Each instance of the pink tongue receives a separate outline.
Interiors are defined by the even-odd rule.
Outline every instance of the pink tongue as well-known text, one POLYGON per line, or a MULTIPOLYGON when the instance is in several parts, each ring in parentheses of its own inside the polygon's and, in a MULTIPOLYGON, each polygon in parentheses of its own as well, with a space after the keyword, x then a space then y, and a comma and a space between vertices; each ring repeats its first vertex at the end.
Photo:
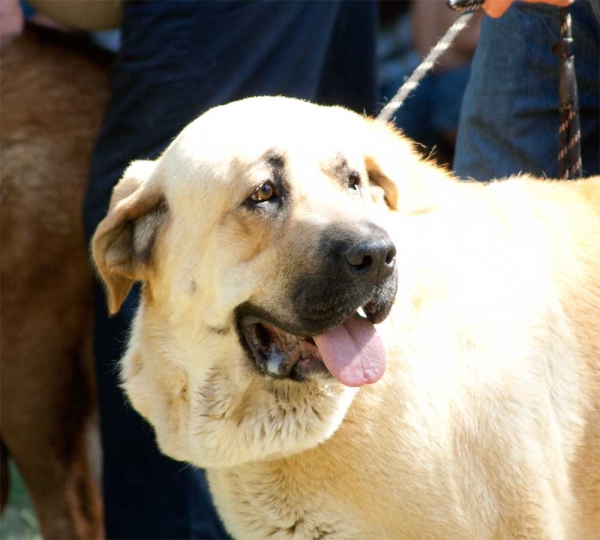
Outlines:
POLYGON ((372 323, 355 315, 348 320, 344 324, 314 338, 324 363, 333 376, 347 386, 357 387, 373 383, 380 379, 385 371, 386 353, 385 348, 381 334, 372 323))

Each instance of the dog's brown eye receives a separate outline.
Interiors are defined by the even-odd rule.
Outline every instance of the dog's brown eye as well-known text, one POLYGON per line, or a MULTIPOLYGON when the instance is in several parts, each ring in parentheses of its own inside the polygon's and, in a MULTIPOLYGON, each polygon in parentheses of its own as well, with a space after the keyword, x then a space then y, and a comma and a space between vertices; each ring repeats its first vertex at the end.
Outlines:
POLYGON ((358 190, 360 186, 360 175, 357 173, 353 172, 349 174, 348 183, 348 187, 353 190, 358 190))
POLYGON ((275 187, 271 181, 267 181, 254 190, 250 198, 256 202, 261 202, 266 201, 270 199, 274 196, 275 192, 275 187))

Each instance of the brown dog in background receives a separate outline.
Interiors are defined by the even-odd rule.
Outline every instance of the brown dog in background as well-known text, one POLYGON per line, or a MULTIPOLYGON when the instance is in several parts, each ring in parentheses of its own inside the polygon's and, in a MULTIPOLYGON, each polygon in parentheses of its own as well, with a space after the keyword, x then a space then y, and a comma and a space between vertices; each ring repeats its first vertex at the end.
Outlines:
POLYGON ((89 455, 89 435, 95 425, 96 411, 91 342, 92 306, 92 276, 88 266, 81 220, 81 206, 87 182, 90 155, 108 95, 108 64, 106 58, 78 39, 48 30, 28 28, 23 36, 2 52, 0 93, 1 151, 1 311, 1 505, 5 506, 9 490, 7 462, 9 456, 16 462, 31 495, 39 520, 42 535, 46 538, 97 538, 103 536, 101 499, 89 455))

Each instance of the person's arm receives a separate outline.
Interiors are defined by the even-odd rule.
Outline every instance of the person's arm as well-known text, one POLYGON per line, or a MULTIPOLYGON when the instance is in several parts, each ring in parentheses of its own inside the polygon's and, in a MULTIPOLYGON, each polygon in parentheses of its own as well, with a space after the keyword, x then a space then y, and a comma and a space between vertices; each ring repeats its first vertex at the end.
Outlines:
POLYGON ((28 0, 29 4, 38 12, 67 27, 79 30, 92 31, 106 30, 120 27, 122 17, 122 5, 121 0, 28 0))
MULTIPOLYGON (((515 0, 485 0, 482 7, 487 14, 488 15, 495 18, 500 17, 510 6, 515 0)), ((567 6, 573 3, 576 0, 521 0, 530 3, 542 3, 554 5, 561 7, 567 6)))

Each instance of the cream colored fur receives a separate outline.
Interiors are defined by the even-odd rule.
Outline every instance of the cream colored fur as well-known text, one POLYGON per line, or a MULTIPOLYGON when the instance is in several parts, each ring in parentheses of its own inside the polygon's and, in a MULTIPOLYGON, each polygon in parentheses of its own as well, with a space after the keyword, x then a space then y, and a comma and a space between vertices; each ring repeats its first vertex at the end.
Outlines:
POLYGON ((509 539, 594 540, 600 536, 600 178, 575 182, 543 181, 524 176, 490 184, 461 183, 415 155, 409 142, 386 128, 340 108, 325 108, 283 98, 256 98, 213 109, 188 126, 158 161, 133 164, 115 191, 111 208, 94 239, 94 257, 115 312, 134 280, 144 281, 142 299, 122 366, 123 384, 134 407, 153 424, 161 450, 176 459, 206 468, 217 507, 231 535, 244 539, 401 539, 464 540, 509 539), (387 372, 378 383, 355 390, 325 378, 303 383, 267 379, 253 368, 235 332, 233 313, 237 305, 252 299, 278 314, 287 310, 283 284, 295 274, 311 271, 304 254, 325 224, 365 217, 380 221, 392 235, 398 251, 399 287, 392 313, 381 326, 388 338, 387 372), (286 216, 255 217, 242 204, 269 173, 260 157, 271 148, 283 152, 293 191, 286 216), (360 194, 350 193, 331 178, 330 165, 341 154, 362 175, 360 194))

